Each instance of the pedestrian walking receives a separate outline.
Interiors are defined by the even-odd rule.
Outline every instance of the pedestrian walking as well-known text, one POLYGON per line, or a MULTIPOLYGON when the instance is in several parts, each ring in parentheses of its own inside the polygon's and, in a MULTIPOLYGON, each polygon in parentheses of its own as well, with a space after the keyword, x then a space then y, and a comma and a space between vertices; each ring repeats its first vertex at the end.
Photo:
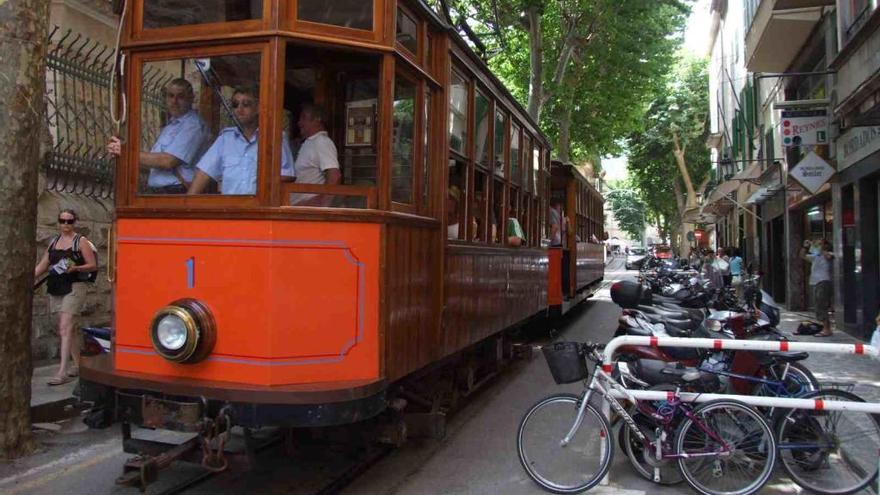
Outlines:
POLYGON ((800 257, 811 265, 809 284, 812 290, 816 318, 824 328, 815 336, 822 337, 832 336, 833 332, 830 319, 830 310, 833 299, 831 276, 832 261, 834 257, 830 243, 826 240, 812 242, 806 239, 801 250, 800 257))
POLYGON ((50 300, 50 309, 52 314, 58 314, 61 362, 57 375, 48 381, 48 385, 61 385, 74 379, 78 374, 80 340, 76 338, 75 327, 76 317, 80 314, 86 295, 86 287, 83 282, 94 280, 92 273, 97 270, 96 256, 93 245, 87 238, 75 233, 74 226, 78 219, 76 213, 70 209, 64 209, 59 214, 58 221, 60 233, 52 241, 35 268, 35 279, 48 271, 47 287, 50 300))
POLYGON ((704 278, 709 281, 709 289, 721 289, 723 286, 723 280, 716 261, 715 251, 708 250, 703 263, 701 273, 704 278))
POLYGON ((731 282, 731 278, 729 264, 729 259, 724 248, 718 247, 714 262, 716 269, 719 273, 722 279, 723 286, 726 287, 730 286, 731 282))
POLYGON ((728 248, 729 262, 728 260, 731 284, 735 289, 737 297, 738 299, 741 294, 741 286, 742 282, 743 260, 740 254, 739 248, 728 248))

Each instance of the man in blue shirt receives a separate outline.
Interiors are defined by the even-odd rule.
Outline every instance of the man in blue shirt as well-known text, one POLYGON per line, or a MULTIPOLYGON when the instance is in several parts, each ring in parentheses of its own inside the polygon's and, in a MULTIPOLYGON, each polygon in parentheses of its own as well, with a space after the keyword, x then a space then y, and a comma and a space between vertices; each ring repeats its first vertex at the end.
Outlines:
MULTIPOLYGON (((194 94, 193 87, 186 79, 178 78, 169 82, 165 88, 165 102, 169 120, 161 130, 158 138, 149 151, 142 151, 139 155, 140 167, 149 169, 146 194, 185 194, 194 174, 194 165, 207 143, 209 136, 208 128, 196 111, 192 109, 194 94)), ((121 152, 121 142, 118 137, 112 136, 107 146, 107 152, 118 157, 121 152)))
MULTIPOLYGON (((203 192, 212 179, 220 184, 221 193, 225 195, 256 195, 258 151, 259 102, 257 89, 240 87, 233 93, 231 105, 240 127, 227 127, 220 132, 216 140, 197 163, 195 176, 187 194, 198 194, 203 192)), ((292 155, 286 133, 282 133, 282 158, 281 175, 291 179, 295 176, 292 159, 292 155)))

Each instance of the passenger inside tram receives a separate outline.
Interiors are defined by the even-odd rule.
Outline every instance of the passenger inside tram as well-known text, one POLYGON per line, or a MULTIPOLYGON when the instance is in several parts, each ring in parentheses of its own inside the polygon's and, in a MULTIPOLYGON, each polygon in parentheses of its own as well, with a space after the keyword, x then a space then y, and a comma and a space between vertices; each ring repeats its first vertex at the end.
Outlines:
MULTIPOLYGON (((301 107, 298 123, 300 134, 302 141, 298 150, 294 166, 297 183, 308 184, 322 184, 333 185, 340 184, 342 178, 339 165, 337 151, 335 144, 329 137, 325 127, 326 113, 323 108, 312 104, 306 104, 301 107)), ((291 195, 291 204, 302 206, 328 206, 334 198, 329 195, 324 195, 301 193, 291 195)))
MULTIPOLYGON (((148 151, 141 151, 138 158, 140 168, 148 172, 146 190, 147 194, 184 194, 194 175, 195 164, 210 143, 210 133, 203 119, 193 108, 195 94, 192 85, 185 78, 173 78, 163 89, 164 101, 168 115, 166 124, 161 129, 157 138, 148 151)), ((121 154, 122 142, 118 136, 112 136, 107 145, 107 153, 118 158, 121 154)))
MULTIPOLYGON (((359 53, 302 45, 295 42, 289 42, 286 49, 284 95, 283 109, 296 119, 284 130, 289 130, 295 150, 294 158, 296 177, 295 185, 344 185, 378 187, 378 148, 377 133, 379 86, 379 57, 359 53)), ((355 194, 347 195, 338 188, 325 194, 297 190, 291 186, 286 203, 292 206, 311 206, 367 208, 366 198, 355 194)))
MULTIPOLYGON (((259 105, 259 90, 257 86, 240 86, 233 91, 231 106, 237 125, 224 128, 215 141, 199 161, 196 166, 195 176, 187 194, 201 194, 212 180, 219 182, 221 193, 225 195, 256 195, 258 147, 259 105)), ((282 156, 281 175, 291 177, 295 175, 293 167, 292 156, 286 133, 282 134, 282 156)))

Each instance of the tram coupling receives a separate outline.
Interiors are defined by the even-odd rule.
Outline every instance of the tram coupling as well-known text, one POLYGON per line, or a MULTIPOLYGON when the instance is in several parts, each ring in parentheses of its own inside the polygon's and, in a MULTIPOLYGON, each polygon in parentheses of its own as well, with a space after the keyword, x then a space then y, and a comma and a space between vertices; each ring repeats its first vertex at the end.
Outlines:
POLYGON ((226 446, 233 426, 232 409, 227 406, 222 407, 213 414, 206 400, 194 401, 184 401, 158 397, 148 394, 117 391, 116 397, 123 433, 123 452, 136 455, 125 463, 122 474, 116 481, 119 485, 137 486, 143 493, 146 487, 157 480, 159 471, 179 460, 201 465, 210 473, 219 473, 229 468, 230 462, 226 452, 226 446), (131 425, 152 429, 161 429, 194 434, 191 438, 179 445, 132 437, 131 425))

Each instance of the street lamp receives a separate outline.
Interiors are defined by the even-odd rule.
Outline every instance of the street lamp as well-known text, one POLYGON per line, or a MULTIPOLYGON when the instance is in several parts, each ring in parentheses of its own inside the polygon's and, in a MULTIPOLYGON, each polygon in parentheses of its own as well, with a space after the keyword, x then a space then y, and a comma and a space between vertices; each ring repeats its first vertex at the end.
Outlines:
POLYGON ((728 157, 724 157, 719 163, 721 171, 721 177, 725 180, 729 180, 735 173, 735 165, 732 159, 728 157))

